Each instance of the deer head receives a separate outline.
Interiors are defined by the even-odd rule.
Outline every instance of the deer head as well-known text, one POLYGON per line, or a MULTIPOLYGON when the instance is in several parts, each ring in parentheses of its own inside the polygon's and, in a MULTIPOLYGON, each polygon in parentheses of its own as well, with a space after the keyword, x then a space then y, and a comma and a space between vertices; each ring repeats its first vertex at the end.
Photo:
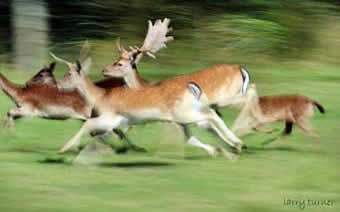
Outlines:
POLYGON ((85 61, 81 62, 80 60, 77 60, 76 63, 72 63, 64 59, 62 59, 58 57, 52 53, 49 54, 55 59, 55 60, 63 63, 67 65, 69 70, 66 72, 62 80, 59 80, 57 84, 59 89, 67 89, 65 90, 74 89, 80 87, 85 80, 86 73, 89 71, 92 63, 92 61, 90 57, 86 58, 85 61))
POLYGON ((53 86, 56 86, 56 81, 53 72, 55 68, 55 62, 51 62, 49 66, 46 66, 46 65, 36 74, 29 80, 26 82, 26 86, 30 86, 40 84, 45 84, 53 86))
POLYGON ((136 65, 142 57, 145 52, 148 55, 153 58, 155 58, 154 54, 161 49, 166 47, 166 43, 174 39, 172 36, 166 36, 172 30, 169 26, 171 20, 166 18, 162 21, 158 19, 153 25, 151 21, 149 21, 148 31, 142 47, 129 47, 129 51, 124 48, 120 43, 120 39, 118 39, 116 44, 119 52, 120 56, 118 60, 112 64, 105 67, 102 73, 106 76, 120 77, 124 77, 128 74, 136 70, 136 65))
POLYGON ((90 68, 92 62, 90 57, 89 56, 90 46, 88 40, 86 40, 81 48, 79 58, 75 64, 71 62, 56 56, 56 55, 51 52, 50 51, 50 55, 56 60, 67 65, 69 70, 65 73, 63 79, 59 80, 58 79, 57 88, 67 90, 72 89, 75 87, 72 83, 72 74, 76 72, 77 70, 80 74, 81 67, 85 67, 81 69, 83 70, 82 71, 88 72, 90 68))

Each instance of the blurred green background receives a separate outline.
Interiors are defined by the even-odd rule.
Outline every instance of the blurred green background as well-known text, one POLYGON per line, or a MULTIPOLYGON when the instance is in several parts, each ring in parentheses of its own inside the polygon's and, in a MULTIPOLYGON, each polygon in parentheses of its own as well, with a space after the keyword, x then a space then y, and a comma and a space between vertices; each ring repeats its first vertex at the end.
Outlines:
POLYGON ((277 64, 284 65, 289 64, 302 65, 314 68, 321 64, 338 65, 339 33, 340 10, 339 1, 333 0, 302 0, 298 1, 290 0, 278 0, 274 1, 256 0, 237 1, 233 0, 196 1, 162 0, 145 0, 141 1, 127 0, 123 1, 99 0, 48 1, 34 0, 3 0, 0 4, 1 8, 0 31, 0 55, 1 63, 22 63, 26 69, 32 70, 48 59, 47 50, 54 51, 65 56, 78 54, 78 48, 85 39, 89 39, 93 47, 93 53, 99 68, 117 52, 113 47, 113 41, 120 36, 124 45, 133 44, 141 44, 145 35, 147 21, 167 17, 171 19, 176 41, 169 44, 170 48, 159 53, 161 57, 155 62, 166 66, 179 68, 184 66, 188 66, 197 68, 216 63, 240 63, 249 66, 271 66, 277 64), (29 59, 20 60, 21 57, 29 59), (31 64, 28 69, 27 64, 31 64))
MULTIPOLYGON (((53 60, 47 55, 50 50, 59 56, 74 61, 79 55, 79 51, 85 39, 89 40, 92 47, 91 52, 94 62, 91 78, 96 79, 101 78, 101 71, 105 65, 112 63, 118 56, 114 43, 119 36, 124 46, 142 44, 147 28, 147 21, 167 17, 171 19, 175 40, 157 54, 156 60, 144 56, 138 67, 143 77, 155 81, 186 73, 197 71, 217 63, 240 63, 249 70, 252 82, 256 82, 259 94, 302 93, 320 102, 326 109, 325 116, 316 112, 312 124, 321 137, 313 138, 306 136, 295 127, 291 136, 264 147, 260 144, 276 135, 253 134, 243 139, 249 148, 241 154, 238 161, 231 162, 222 157, 210 159, 204 151, 182 145, 182 134, 166 124, 152 123, 135 127, 129 134, 132 141, 148 150, 146 154, 129 153, 125 155, 108 155, 100 165, 81 166, 71 164, 76 155, 57 156, 56 151, 80 129, 81 122, 73 120, 57 121, 24 118, 17 121, 13 130, 0 130, 0 211, 203 211, 301 211, 298 205, 284 205, 284 200, 334 200, 333 206, 306 206, 305 211, 340 211, 339 157, 340 153, 340 103, 339 96, 340 82, 339 61, 340 36, 340 2, 335 0, 275 0, 213 0, 187 1, 172 0, 126 0, 122 1, 100 0, 45 1, 33 0, 1 0, 0 5, 0 71, 12 81, 23 83, 44 64, 53 60)), ((0 116, 5 117, 6 112, 15 105, 1 91, 0 96, 0 116)), ((216 145, 217 138, 196 127, 192 127, 195 134, 205 142, 216 145)), ((226 125, 231 126, 239 111, 225 107, 222 111, 226 125)), ((60 78, 66 69, 65 65, 58 64, 56 74, 60 78)), ((84 138, 82 144, 90 142, 91 138, 84 138)), ((278 124, 273 127, 283 128, 283 124, 278 124)), ((123 144, 111 138, 118 146, 123 144)))

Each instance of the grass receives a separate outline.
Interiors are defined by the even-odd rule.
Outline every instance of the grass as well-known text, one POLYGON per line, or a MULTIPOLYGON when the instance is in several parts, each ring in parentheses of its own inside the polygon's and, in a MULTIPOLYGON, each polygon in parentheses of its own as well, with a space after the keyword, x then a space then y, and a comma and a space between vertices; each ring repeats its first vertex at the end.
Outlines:
MULTIPOLYGON (((238 161, 232 163, 223 157, 209 158, 205 152, 180 144, 183 139, 179 132, 169 125, 155 122, 137 126, 128 134, 135 143, 148 149, 148 153, 113 154, 104 156, 99 164, 91 165, 72 165, 72 160, 78 155, 70 154, 60 156, 55 153, 80 127, 82 123, 73 120, 57 121, 24 118, 17 121, 14 129, 7 131, 0 129, 0 211, 7 211, 139 211, 250 211, 301 211, 297 205, 284 205, 284 200, 329 200, 334 201, 332 206, 304 206, 307 211, 339 211, 340 207, 339 161, 340 145, 339 141, 340 119, 340 109, 339 90, 340 74, 335 67, 324 67, 319 72, 301 68, 263 68, 255 67, 250 70, 253 82, 256 82, 260 94, 293 93, 302 93, 322 103, 326 109, 326 114, 322 115, 316 112, 312 122, 322 138, 313 138, 306 136, 299 130, 294 128, 293 135, 264 147, 260 144, 275 135, 254 134, 244 138, 249 148, 242 153, 238 161)), ((194 133, 207 143, 217 144, 217 138, 202 130, 192 126, 194 133)), ((152 80, 165 78, 170 74, 178 74, 184 70, 173 71, 165 66, 165 75, 153 75, 152 71, 145 71, 141 73, 152 80)), ((14 106, 4 94, 0 92, 0 116, 4 117, 7 110, 14 106)), ((29 78, 30 73, 24 73, 4 71, 5 75, 19 83, 29 78)), ((237 115, 237 110, 224 108, 223 112, 226 123, 230 126, 237 115)), ((152 70, 156 67, 147 64, 140 70, 152 70)), ((87 144, 92 139, 86 138, 82 143, 87 144)), ((109 139, 121 145, 115 138, 109 139)), ((275 126, 282 127, 283 123, 275 126)))

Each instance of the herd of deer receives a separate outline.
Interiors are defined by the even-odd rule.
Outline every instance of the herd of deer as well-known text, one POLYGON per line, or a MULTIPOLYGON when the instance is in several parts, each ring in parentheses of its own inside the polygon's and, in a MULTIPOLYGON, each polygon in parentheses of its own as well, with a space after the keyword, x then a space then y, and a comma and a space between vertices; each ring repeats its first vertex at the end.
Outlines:
MULTIPOLYGON (((308 124, 315 105, 323 114, 324 110, 319 103, 301 95, 287 95, 258 97, 255 84, 249 84, 250 80, 249 73, 239 65, 216 65, 204 70, 172 78, 153 84, 144 80, 137 70, 137 64, 145 53, 154 58, 154 54, 164 47, 173 37, 166 35, 171 31, 169 19, 158 20, 153 24, 149 21, 148 31, 142 47, 131 47, 128 51, 117 40, 117 46, 121 57, 114 63, 105 67, 102 73, 108 78, 95 82, 91 81, 87 74, 91 66, 91 57, 88 56, 89 46, 87 42, 83 46, 79 59, 74 63, 58 57, 51 53, 52 57, 57 61, 67 65, 68 69, 63 78, 57 81, 54 76, 55 62, 45 67, 23 85, 19 85, 10 81, 0 73, 0 86, 3 91, 16 104, 16 108, 9 110, 5 122, 5 127, 12 127, 14 119, 25 116, 53 119, 79 119, 85 121, 79 132, 60 149, 59 154, 75 149, 79 146, 82 135, 86 133, 93 135, 104 134, 114 132, 122 139, 129 141, 125 135, 118 127, 122 125, 132 125, 151 120, 156 120, 170 122, 183 129, 188 144, 201 148, 214 157, 219 152, 218 148, 204 143, 191 134, 188 124, 194 123, 201 127, 213 130, 224 142, 239 152, 242 151, 243 141, 233 133, 237 133, 241 136, 255 129, 270 134, 270 130, 259 130, 262 125, 279 121, 283 121, 287 124, 283 134, 290 134, 294 123, 310 135, 317 135, 308 124), (231 130, 225 125, 217 108, 231 105, 241 105, 242 109, 231 130)), ((144 150, 130 143, 131 147, 140 150, 144 150)), ((222 152, 227 153, 224 148, 222 152)))

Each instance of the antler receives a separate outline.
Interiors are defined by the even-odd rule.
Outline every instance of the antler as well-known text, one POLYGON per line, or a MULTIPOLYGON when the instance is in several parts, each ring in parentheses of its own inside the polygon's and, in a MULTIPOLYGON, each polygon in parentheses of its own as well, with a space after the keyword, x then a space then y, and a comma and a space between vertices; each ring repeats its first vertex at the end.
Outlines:
POLYGON ((85 40, 83 45, 80 51, 79 60, 80 62, 84 62, 89 56, 90 49, 90 45, 88 40, 85 40))
POLYGON ((120 42, 120 38, 118 38, 116 42, 117 49, 118 49, 122 57, 126 57, 129 58, 129 57, 131 53, 132 52, 127 51, 121 44, 120 42))
POLYGON ((171 32, 173 28, 168 28, 170 23, 170 19, 166 18, 162 22, 161 20, 157 20, 153 26, 151 21, 149 21, 148 31, 142 47, 142 48, 139 50, 144 51, 151 53, 155 53, 161 49, 166 47, 166 43, 174 39, 171 35, 167 37, 167 33, 171 32))
POLYGON ((137 47, 138 46, 133 47, 129 46, 133 53, 134 52, 138 52, 144 53, 144 52, 148 55, 153 58, 155 58, 155 57, 154 53, 158 52, 160 49, 168 47, 166 45, 167 42, 174 40, 174 36, 167 36, 168 33, 172 31, 172 28, 169 28, 170 23, 170 19, 166 18, 163 21, 159 19, 153 24, 149 19, 148 24, 148 31, 145 38, 143 45, 141 48, 137 47))

